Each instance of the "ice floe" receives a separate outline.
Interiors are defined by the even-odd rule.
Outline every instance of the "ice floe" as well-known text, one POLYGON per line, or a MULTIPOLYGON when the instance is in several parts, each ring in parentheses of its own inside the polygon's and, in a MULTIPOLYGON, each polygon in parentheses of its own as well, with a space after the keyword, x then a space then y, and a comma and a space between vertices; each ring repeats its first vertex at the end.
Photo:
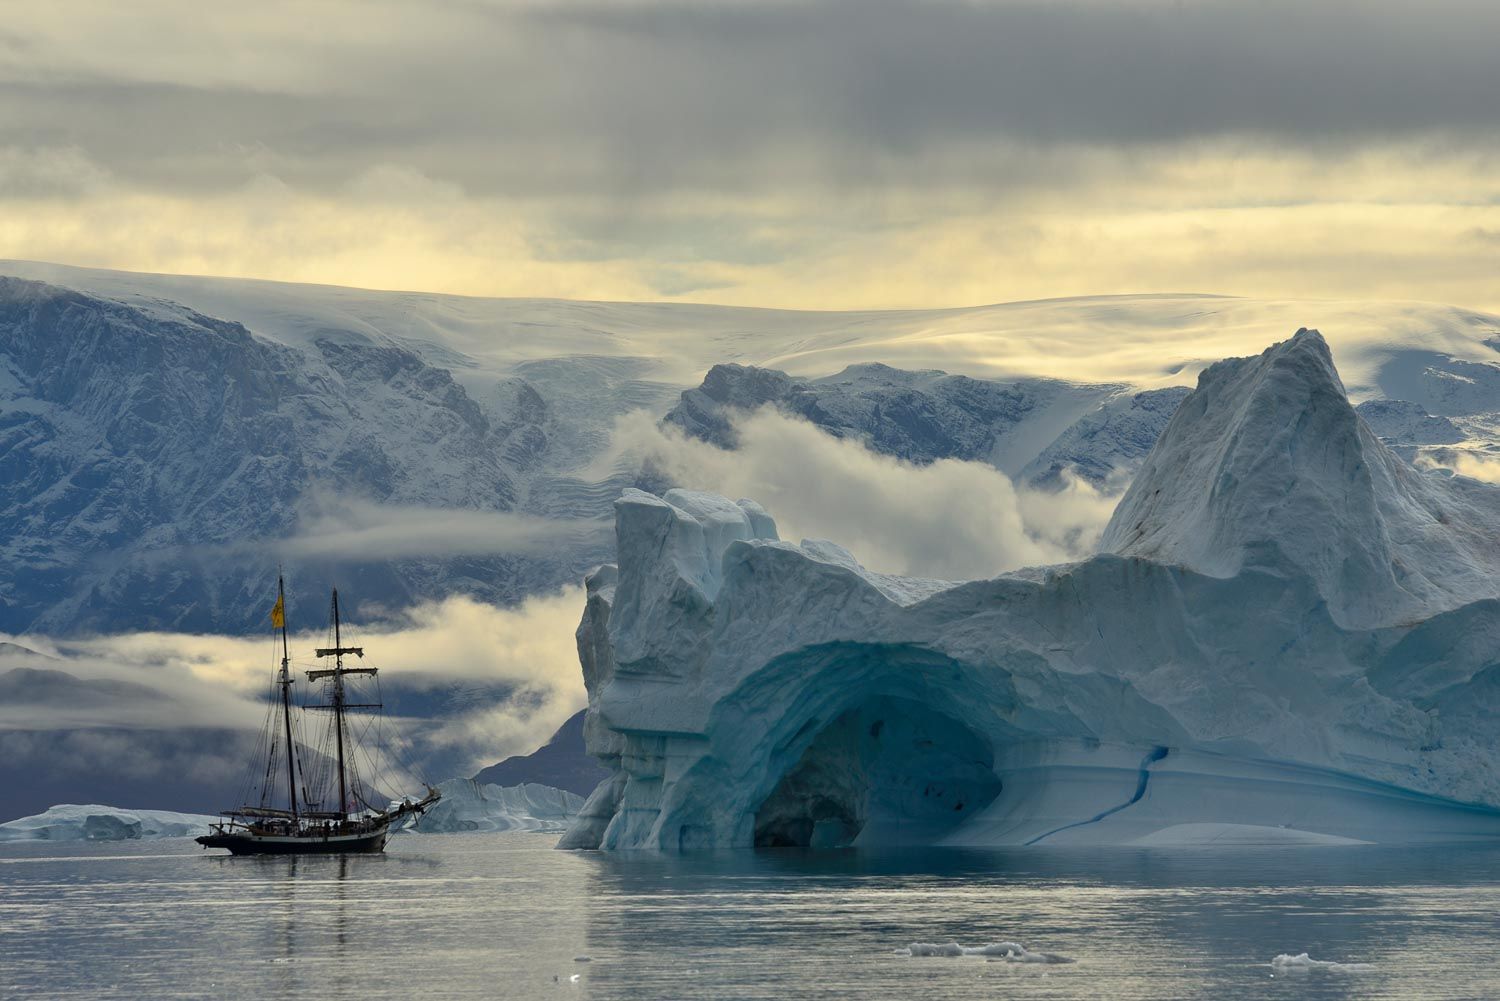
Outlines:
POLYGON ((1016 942, 1001 942, 978 946, 964 946, 956 942, 943 943, 911 943, 904 952, 911 957, 931 957, 954 958, 970 956, 981 957, 1015 963, 1064 964, 1075 962, 1071 958, 1059 955, 1033 951, 1016 942))
POLYGON ((555 832, 564 830, 583 806, 584 798, 567 791, 533 783, 504 787, 460 778, 439 783, 442 799, 415 823, 412 829, 419 833, 450 833, 484 831, 528 831, 555 832))
POLYGON ((1343 963, 1313 959, 1305 952, 1296 955, 1282 954, 1275 957, 1270 964, 1273 970, 1279 973, 1308 973, 1315 972, 1346 973, 1369 972, 1375 969, 1374 964, 1358 963, 1343 963))
POLYGON ((190 837, 207 833, 208 825, 216 821, 216 817, 157 810, 133 810, 107 806, 62 804, 52 807, 42 813, 0 824, 0 841, 31 840, 74 841, 116 841, 190 837))

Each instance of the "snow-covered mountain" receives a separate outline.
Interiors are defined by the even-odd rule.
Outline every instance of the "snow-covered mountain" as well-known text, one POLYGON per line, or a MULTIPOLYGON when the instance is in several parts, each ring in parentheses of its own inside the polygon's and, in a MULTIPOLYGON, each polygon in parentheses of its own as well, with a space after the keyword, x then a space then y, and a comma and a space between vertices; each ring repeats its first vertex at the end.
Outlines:
POLYGON ((1453 402, 1467 394, 1459 388, 1489 383, 1465 365, 1497 361, 1500 317, 1458 307, 1416 302, 1271 300, 1188 294, 1077 297, 936 310, 814 312, 670 303, 616 303, 534 299, 495 299, 188 276, 118 272, 28 261, 0 261, 0 273, 33 279, 142 307, 171 303, 242 324, 258 337, 304 349, 334 331, 407 348, 445 369, 482 405, 491 387, 511 376, 545 372, 550 385, 572 384, 578 406, 608 407, 623 400, 596 398, 601 366, 619 381, 646 380, 611 396, 632 396, 656 387, 691 388, 715 364, 732 362, 777 369, 798 377, 821 377, 867 362, 1000 380, 1039 378, 1091 384, 1120 383, 1143 388, 1191 384, 1200 369, 1221 359, 1254 351, 1300 327, 1316 325, 1327 334, 1346 385, 1356 402, 1375 397, 1453 402))
POLYGON ((0 631, 247 630, 263 625, 265 582, 276 563, 286 564, 301 595, 319 594, 336 575, 361 618, 458 592, 501 603, 576 580, 588 567, 613 557, 604 519, 623 487, 667 488, 624 457, 602 468, 615 418, 640 408, 715 443, 728 444, 730 410, 767 403, 888 454, 921 462, 950 457, 980 460, 1043 486, 1065 468, 1119 490, 1200 368, 1252 340, 1269 340, 1291 317, 1318 316, 1368 418, 1413 461, 1478 470, 1500 441, 1499 318, 1447 307, 1406 304, 1289 303, 1200 296, 1103 297, 934 311, 811 313, 689 305, 497 300, 100 271, 26 262, 1 262, 0 313, 0 631))
POLYGON ((1209 366, 1148 457, 1105 532, 1105 552, 1086 561, 960 584, 873 574, 829 541, 784 542, 759 506, 681 490, 658 497, 634 490, 617 502, 618 563, 593 574, 578 643, 591 703, 584 730, 592 751, 613 768, 563 842, 572 847, 683 849, 720 845, 877 843, 1022 844, 1342 841, 1438 841, 1500 835, 1500 773, 1494 673, 1500 488, 1407 466, 1363 424, 1346 396, 1323 338, 1306 330, 1258 355, 1209 366))
POLYGON ((440 510, 515 512, 523 474, 547 455, 548 406, 526 381, 498 384, 484 408, 444 369, 401 347, 330 329, 301 349, 256 337, 242 326, 165 303, 143 309, 58 287, 0 278, 0 463, 0 535, 4 540, 0 629, 57 631, 162 628, 232 631, 263 620, 265 583, 277 562, 289 563, 307 593, 319 594, 336 566, 359 583, 354 600, 398 608, 420 599, 467 592, 491 601, 510 601, 581 572, 608 552, 596 531, 570 533, 568 547, 529 546, 524 536, 499 553, 479 539, 455 542, 456 553, 389 555, 356 534, 343 551, 287 543, 309 522, 359 530, 362 510, 402 511, 410 521, 440 519, 440 510))
POLYGON ((817 379, 798 379, 778 371, 734 364, 713 366, 699 387, 687 392, 663 420, 694 437, 731 449, 738 444, 732 421, 736 415, 768 405, 813 424, 837 438, 853 437, 877 452, 920 464, 948 458, 988 463, 1013 477, 1047 484, 1068 469, 1097 486, 1128 477, 1150 449, 1187 391, 1184 386, 1142 391, 1121 384, 1089 385, 1046 379, 1003 381, 978 379, 936 371, 905 371, 873 363, 851 366, 837 374, 817 379))

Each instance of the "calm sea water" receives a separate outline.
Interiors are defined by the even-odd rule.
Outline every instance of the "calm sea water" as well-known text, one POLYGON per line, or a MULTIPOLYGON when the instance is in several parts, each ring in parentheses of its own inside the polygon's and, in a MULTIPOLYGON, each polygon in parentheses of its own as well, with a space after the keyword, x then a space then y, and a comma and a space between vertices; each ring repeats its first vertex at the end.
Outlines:
POLYGON ((106 845, 0 845, 0 994, 7 998, 765 998, 1500 998, 1500 848, 1335 848, 1240 852, 1069 851, 872 853, 779 851, 678 859, 556 852, 554 835, 397 836, 386 855, 374 857, 233 859, 207 854, 188 841, 106 845), (1009 940, 1076 960, 1068 965, 1007 964, 978 957, 916 959, 898 952, 913 941, 976 945, 1009 940), (1373 964, 1373 971, 1274 974, 1269 964, 1278 953, 1305 953, 1322 960, 1373 964))

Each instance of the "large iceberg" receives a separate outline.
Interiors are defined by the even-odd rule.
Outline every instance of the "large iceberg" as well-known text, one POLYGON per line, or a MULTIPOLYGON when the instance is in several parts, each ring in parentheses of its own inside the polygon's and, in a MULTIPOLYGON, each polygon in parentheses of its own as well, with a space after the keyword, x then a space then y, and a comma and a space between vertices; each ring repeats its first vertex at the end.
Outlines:
POLYGON ((676 851, 701 847, 858 844, 1049 845, 1116 843, 1159 845, 1439 841, 1500 836, 1499 608, 1500 492, 1487 484, 1411 469, 1377 439, 1351 407, 1320 334, 1305 330, 1259 355, 1210 366, 1165 431, 1116 511, 1095 558, 963 583, 875 574, 829 541, 782 542, 770 515, 754 503, 674 489, 661 497, 630 490, 616 503, 618 563, 592 574, 578 642, 589 698, 587 745, 614 773, 590 796, 563 847, 676 851))

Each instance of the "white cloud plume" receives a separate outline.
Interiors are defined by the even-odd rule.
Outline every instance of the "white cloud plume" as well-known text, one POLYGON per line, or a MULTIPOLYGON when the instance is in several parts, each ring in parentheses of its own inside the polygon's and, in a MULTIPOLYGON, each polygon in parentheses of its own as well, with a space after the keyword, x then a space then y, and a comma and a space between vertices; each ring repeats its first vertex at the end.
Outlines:
POLYGON ((1413 462, 1418 468, 1426 470, 1449 470, 1456 474, 1489 483, 1500 483, 1500 455, 1475 449, 1440 446, 1420 449, 1413 462))
POLYGON ((271 544, 292 559, 323 558, 364 560, 438 556, 546 553, 562 546, 575 546, 608 536, 609 524, 595 521, 550 519, 516 512, 382 505, 359 499, 320 497, 316 507, 304 513, 295 536, 271 544))
MULTIPOLYGON (((554 594, 533 597, 513 608, 498 608, 461 597, 420 605, 377 627, 348 623, 343 639, 368 647, 367 662, 383 669, 388 683, 407 690, 437 690, 461 681, 512 690, 510 699, 476 704, 424 730, 425 750, 442 749, 445 760, 459 760, 474 768, 535 748, 585 702, 573 635, 583 604, 582 588, 573 587, 554 594)), ((0 730, 23 731, 69 730, 83 727, 172 730, 195 728, 251 729, 260 727, 265 711, 264 699, 280 655, 279 642, 268 635, 260 638, 157 632, 142 632, 64 641, 29 635, 15 641, 36 653, 0 648, 0 676, 16 666, 66 672, 85 682, 130 682, 157 692, 88 708, 55 699, 0 709, 0 730)), ((311 651, 326 639, 320 632, 298 632, 290 637, 295 669, 312 667, 311 651)))
POLYGON ((1090 554, 1116 502, 1083 482, 1071 482, 1058 494, 1016 486, 1005 474, 985 464, 946 459, 922 467, 872 452, 858 442, 834 438, 809 423, 766 409, 738 418, 739 449, 729 452, 656 424, 647 413, 631 414, 616 424, 615 450, 641 455, 679 485, 760 501, 776 519, 783 538, 825 538, 847 547, 867 566, 878 571, 953 579, 983 578, 1024 566, 1064 562, 1090 554))

